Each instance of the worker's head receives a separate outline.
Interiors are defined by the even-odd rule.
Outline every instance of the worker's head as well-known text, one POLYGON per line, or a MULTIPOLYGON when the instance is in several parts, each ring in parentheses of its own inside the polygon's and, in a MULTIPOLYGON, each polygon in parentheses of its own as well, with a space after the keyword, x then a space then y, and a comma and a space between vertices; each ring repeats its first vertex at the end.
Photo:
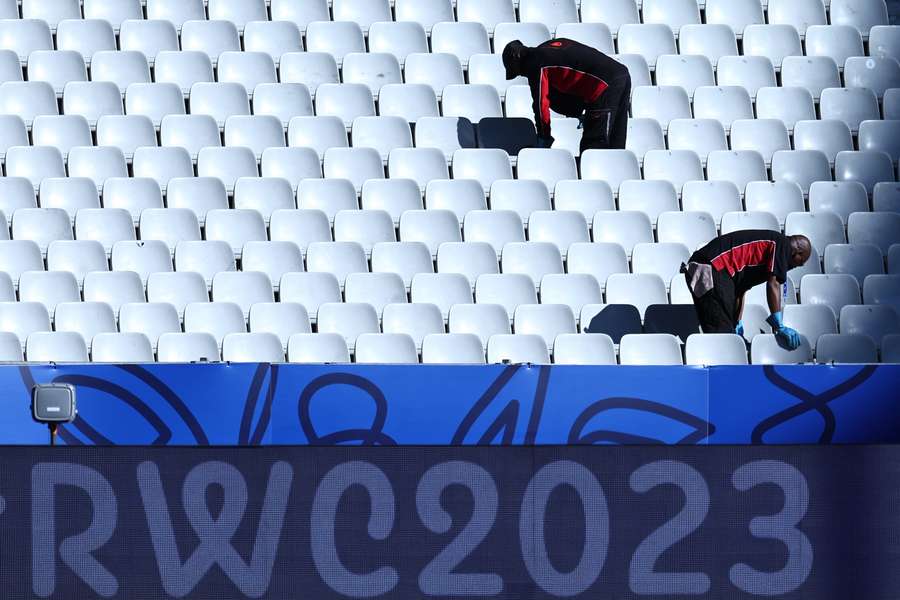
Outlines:
POLYGON ((502 54, 502 58, 506 73, 506 79, 510 80, 522 74, 522 63, 524 58, 527 53, 528 49, 520 40, 513 40, 506 45, 502 54))
POLYGON ((793 235, 789 237, 790 243, 790 267, 801 267, 807 262, 810 257, 812 248, 810 240, 805 235, 793 235))

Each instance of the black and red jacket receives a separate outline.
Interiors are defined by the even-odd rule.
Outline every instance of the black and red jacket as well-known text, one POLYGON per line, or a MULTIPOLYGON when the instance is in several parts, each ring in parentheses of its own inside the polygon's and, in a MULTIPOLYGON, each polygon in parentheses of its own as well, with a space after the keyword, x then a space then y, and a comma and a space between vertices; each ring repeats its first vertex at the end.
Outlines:
POLYGON ((612 81, 629 73, 625 66, 594 48, 566 38, 556 38, 543 43, 529 51, 522 61, 522 74, 528 79, 532 94, 537 132, 542 137, 550 137, 550 109, 569 117, 579 117, 586 107, 596 103, 612 81))
POLYGON ((778 283, 785 283, 790 264, 790 239, 779 232, 764 230, 742 230, 719 236, 695 252, 691 257, 690 261, 710 264, 720 275, 733 279, 737 294, 741 294, 753 287, 765 282, 774 275, 778 283))

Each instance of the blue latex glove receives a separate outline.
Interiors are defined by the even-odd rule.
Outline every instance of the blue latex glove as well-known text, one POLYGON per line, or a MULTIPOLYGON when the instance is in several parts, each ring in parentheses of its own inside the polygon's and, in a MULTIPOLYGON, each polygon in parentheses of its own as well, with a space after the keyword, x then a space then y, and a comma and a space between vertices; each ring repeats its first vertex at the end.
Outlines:
POLYGON ((795 330, 784 325, 783 320, 783 313, 780 311, 770 315, 765 321, 771 326, 776 337, 784 343, 788 349, 795 350, 799 347, 801 342, 799 333, 795 330))
POLYGON ((554 141, 554 137, 544 137, 538 136, 536 146, 538 148, 550 148, 554 141))
POLYGON ((744 336, 744 326, 742 321, 743 320, 739 321, 735 329, 735 333, 740 336, 744 336))

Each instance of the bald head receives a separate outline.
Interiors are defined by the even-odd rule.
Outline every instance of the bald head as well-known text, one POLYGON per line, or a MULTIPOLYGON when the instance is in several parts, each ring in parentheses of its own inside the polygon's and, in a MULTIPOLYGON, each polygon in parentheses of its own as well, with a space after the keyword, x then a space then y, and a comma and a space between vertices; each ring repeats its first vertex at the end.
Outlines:
POLYGON ((790 268, 803 266, 807 262, 810 257, 812 248, 810 240, 805 235, 794 235, 789 236, 790 248, 790 268))

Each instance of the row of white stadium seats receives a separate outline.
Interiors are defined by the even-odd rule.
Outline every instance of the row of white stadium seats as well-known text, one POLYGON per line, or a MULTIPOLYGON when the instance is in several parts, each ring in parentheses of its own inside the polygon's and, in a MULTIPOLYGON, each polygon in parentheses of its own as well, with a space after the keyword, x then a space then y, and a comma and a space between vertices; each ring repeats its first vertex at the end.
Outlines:
MULTIPOLYGON (((124 20, 145 18, 168 21, 180 30, 186 22, 193 20, 223 20, 232 23, 238 31, 244 32, 249 24, 256 21, 286 21, 294 24, 298 30, 307 31, 311 22, 331 20, 353 22, 366 33, 373 23, 392 20, 416 22, 429 29, 438 23, 455 21, 482 23, 492 30, 500 23, 517 22, 537 22, 552 28, 567 22, 599 22, 607 24, 614 33, 624 25, 639 23, 668 25, 677 32, 682 26, 704 22, 727 24, 738 32, 751 23, 789 24, 804 32, 808 26, 830 23, 853 26, 866 37, 871 27, 889 23, 885 0, 497 0, 490 2, 479 0, 328 0, 182 0, 84 0, 83 13, 80 0, 22 0, 21 18, 43 20, 54 30, 67 19, 103 19, 118 29, 124 20)), ((16 0, 3 0, 0 4, 0 17, 12 19, 20 18, 16 0)))
MULTIPOLYGON (((33 331, 22 344, 14 332, 0 332, 0 362, 88 362, 120 362, 182 362, 213 361, 258 362, 308 362, 348 363, 352 353, 357 363, 418 363, 420 355, 422 363, 484 363, 486 353, 488 363, 550 363, 551 352, 554 364, 617 364, 616 349, 610 337, 604 334, 580 334, 572 332, 504 333, 502 327, 489 328, 491 324, 473 314, 471 323, 462 317, 457 332, 430 331, 424 327, 407 334, 408 326, 392 332, 354 330, 352 341, 348 347, 348 331, 297 332, 284 340, 264 327, 247 333, 243 329, 224 333, 196 330, 153 332, 159 336, 155 345, 144 332, 96 331, 87 338, 79 331, 33 331)), ((671 334, 625 334, 618 346, 619 365, 699 365, 748 364, 747 341, 735 334, 693 334, 688 337, 683 352, 679 339, 671 334)), ((895 327, 893 333, 873 338, 863 329, 848 333, 823 333, 814 338, 818 363, 871 363, 900 361, 900 328, 895 327)), ((753 364, 784 364, 813 362, 813 352, 806 335, 801 333, 801 346, 792 352, 782 348, 773 335, 760 333, 752 339, 750 353, 753 364)))

